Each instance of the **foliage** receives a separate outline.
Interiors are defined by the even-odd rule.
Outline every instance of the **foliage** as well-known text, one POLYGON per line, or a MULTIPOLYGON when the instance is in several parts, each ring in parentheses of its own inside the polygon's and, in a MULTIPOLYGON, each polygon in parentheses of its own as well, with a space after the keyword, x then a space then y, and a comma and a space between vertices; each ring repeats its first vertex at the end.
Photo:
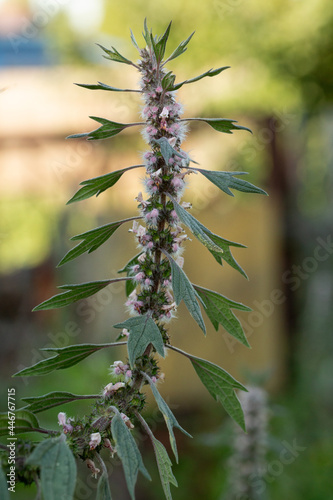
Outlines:
MULTIPOLYGON (((205 334, 206 329, 201 310, 205 311, 216 330, 221 325, 245 346, 249 346, 241 326, 231 309, 250 311, 247 307, 220 294, 192 283, 183 269, 184 260, 181 255, 188 236, 183 229, 183 223, 209 251, 220 265, 224 261, 246 277, 245 273, 233 257, 230 248, 244 246, 216 235, 190 214, 191 205, 181 201, 186 177, 196 170, 227 194, 232 195, 230 188, 251 193, 265 194, 263 190, 235 177, 241 173, 234 172, 217 172, 189 167, 192 159, 180 146, 191 121, 204 122, 218 132, 230 134, 234 131, 250 129, 236 124, 236 120, 221 118, 181 118, 181 107, 176 100, 175 90, 204 78, 218 75, 228 67, 211 69, 196 77, 177 83, 175 75, 165 69, 166 64, 184 53, 193 33, 164 60, 171 22, 160 37, 154 36, 145 22, 143 36, 147 46, 141 50, 131 32, 131 39, 140 56, 139 62, 135 63, 123 56, 113 46, 109 49, 101 46, 107 59, 134 67, 141 73, 141 85, 139 89, 124 89, 125 92, 140 93, 144 99, 143 122, 125 124, 98 117, 90 117, 102 125, 94 131, 70 136, 90 140, 110 139, 132 125, 141 127, 151 149, 144 154, 144 165, 137 165, 81 182, 82 187, 67 203, 74 203, 102 193, 113 186, 127 170, 146 166, 145 186, 148 196, 145 200, 141 192, 137 196, 139 215, 92 229, 73 237, 72 241, 80 241, 64 257, 58 265, 64 265, 87 252, 91 253, 111 237, 121 225, 129 223, 140 251, 119 273, 126 273, 125 277, 60 286, 65 291, 46 300, 36 307, 35 311, 64 307, 95 294, 116 281, 123 281, 126 286, 128 309, 131 317, 113 326, 120 331, 119 342, 104 344, 84 344, 48 350, 55 355, 19 372, 15 376, 45 375, 53 371, 70 367, 102 349, 127 344, 128 361, 116 361, 111 368, 110 381, 101 394, 79 395, 61 391, 22 399, 28 405, 16 412, 18 433, 27 431, 47 434, 48 438, 31 448, 30 456, 24 458, 27 474, 34 467, 30 480, 39 484, 44 498, 72 498, 75 485, 76 469, 74 457, 85 461, 95 477, 99 477, 96 497, 100 500, 111 498, 106 468, 100 454, 104 447, 121 460, 130 497, 135 499, 135 487, 139 470, 148 480, 150 478, 132 431, 134 427, 141 426, 151 439, 166 499, 171 500, 170 484, 177 486, 167 449, 155 437, 142 415, 145 405, 144 385, 148 385, 168 428, 171 448, 178 462, 178 455, 174 427, 188 434, 181 426, 156 387, 158 382, 163 379, 158 363, 158 355, 164 358, 166 349, 175 351, 189 359, 196 373, 211 395, 218 401, 241 428, 245 429, 244 415, 235 390, 246 391, 245 387, 219 366, 182 351, 171 344, 167 327, 182 299, 193 318, 205 334), (82 417, 68 418, 64 412, 59 412, 58 418, 62 433, 41 429, 35 414, 57 406, 83 399, 94 399, 91 413, 82 417)), ((122 90, 99 82, 98 84, 80 85, 90 90, 120 92, 122 90)))

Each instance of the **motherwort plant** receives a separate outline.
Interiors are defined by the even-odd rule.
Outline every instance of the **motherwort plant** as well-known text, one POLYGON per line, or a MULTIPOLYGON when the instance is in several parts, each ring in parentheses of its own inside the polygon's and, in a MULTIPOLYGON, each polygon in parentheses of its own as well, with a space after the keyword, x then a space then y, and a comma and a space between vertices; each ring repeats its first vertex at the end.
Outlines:
POLYGON ((106 59, 131 66, 141 73, 140 89, 119 89, 103 83, 88 85, 78 84, 86 89, 110 92, 136 92, 143 98, 142 122, 125 124, 98 117, 90 117, 101 125, 91 132, 70 136, 90 140, 109 139, 130 127, 141 127, 149 148, 143 155, 145 162, 81 182, 81 187, 67 203, 73 203, 98 195, 110 188, 129 170, 145 168, 144 193, 137 194, 138 214, 130 218, 110 223, 72 237, 78 244, 65 255, 59 265, 63 265, 85 253, 93 252, 111 237, 120 226, 127 223, 140 251, 119 271, 124 277, 61 286, 62 292, 39 305, 34 310, 43 310, 63 307, 90 296, 117 281, 124 281, 127 297, 126 304, 130 317, 113 326, 121 331, 116 342, 107 344, 85 344, 49 349, 53 356, 19 372, 18 377, 47 374, 55 370, 71 367, 99 350, 127 344, 127 358, 113 363, 110 376, 100 394, 78 395, 66 392, 54 392, 38 397, 23 398, 27 405, 16 413, 16 432, 41 432, 48 438, 38 443, 23 441, 17 445, 18 461, 15 468, 18 479, 27 483, 36 481, 45 499, 72 499, 76 480, 75 457, 84 460, 98 480, 97 499, 110 499, 108 472, 101 455, 107 452, 117 457, 122 463, 130 496, 134 499, 137 476, 140 471, 150 480, 134 436, 139 431, 148 434, 154 449, 163 489, 167 499, 171 499, 170 484, 177 485, 166 448, 154 436, 144 417, 145 401, 144 385, 148 385, 164 418, 169 432, 171 448, 177 461, 178 457, 174 427, 185 433, 158 390, 158 384, 164 375, 160 372, 159 359, 169 350, 188 359, 202 382, 213 397, 222 404, 231 417, 244 429, 244 416, 235 390, 247 390, 219 366, 182 351, 171 343, 168 331, 170 320, 175 316, 179 303, 183 300, 190 314, 201 330, 206 333, 202 309, 217 330, 220 325, 245 346, 249 345, 240 324, 231 309, 249 312, 249 308, 218 293, 192 283, 183 270, 183 249, 189 232, 204 245, 220 266, 225 262, 246 277, 245 273, 233 257, 231 247, 244 247, 215 234, 193 217, 190 203, 181 201, 186 181, 194 173, 202 175, 227 194, 233 196, 231 189, 252 193, 266 193, 239 177, 243 172, 210 171, 199 168, 181 146, 189 124, 193 121, 205 122, 216 131, 229 134, 236 130, 249 130, 228 118, 181 118, 182 109, 176 98, 176 91, 185 85, 220 74, 226 67, 210 70, 194 78, 177 83, 175 74, 165 68, 171 61, 185 52, 193 33, 165 59, 165 54, 171 23, 161 37, 153 36, 145 21, 143 35, 146 47, 140 48, 131 32, 131 38, 141 58, 135 63, 124 57, 114 48, 101 47, 106 59), (62 410, 58 416, 60 432, 42 429, 35 415, 50 408, 81 399, 93 399, 91 413, 82 417, 68 417, 62 410))

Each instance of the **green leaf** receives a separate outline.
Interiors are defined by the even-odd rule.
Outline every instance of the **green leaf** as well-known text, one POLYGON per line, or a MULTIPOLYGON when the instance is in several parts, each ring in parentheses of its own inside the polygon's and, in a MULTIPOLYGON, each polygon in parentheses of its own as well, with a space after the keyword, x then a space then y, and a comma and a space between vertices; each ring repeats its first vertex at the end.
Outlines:
POLYGON ((95 195, 97 196, 103 192, 107 189, 113 186, 121 177, 126 171, 136 168, 142 167, 145 165, 136 165, 116 171, 94 178, 86 180, 80 183, 83 187, 79 189, 71 199, 66 203, 69 204, 75 202, 84 200, 91 197, 95 195))
POLYGON ((130 495, 133 500, 135 499, 135 495, 134 491, 138 473, 140 470, 147 479, 151 480, 151 478, 143 463, 140 452, 130 431, 122 419, 118 411, 112 419, 111 426, 111 430, 114 441, 115 440, 117 453, 122 462, 126 481, 130 495))
POLYGON ((134 46, 140 51, 140 48, 131 29, 130 30, 131 36, 131 40, 134 46))
POLYGON ((170 488, 170 483, 177 487, 178 485, 176 479, 173 474, 172 469, 172 463, 165 448, 163 444, 154 437, 152 435, 152 441, 159 472, 160 477, 165 496, 167 500, 172 500, 170 488))
POLYGON ((185 84, 187 84, 195 82, 200 80, 205 77, 211 77, 215 76, 219 74, 223 71, 231 67, 227 66, 224 66, 226 67, 221 67, 215 70, 211 69, 200 75, 191 79, 187 80, 184 81, 175 85, 174 85, 172 89, 167 89, 173 91, 177 90, 183 86, 185 84))
POLYGON ((227 240, 213 233, 182 207, 169 195, 169 196, 173 203, 176 212, 179 218, 191 231, 201 243, 205 245, 220 265, 223 265, 222 260, 223 259, 232 267, 239 272, 246 278, 248 277, 244 271, 234 258, 230 250, 230 246, 244 248, 245 246, 241 244, 227 240))
POLYGON ((183 155, 176 151, 170 144, 167 138, 163 137, 159 139, 154 141, 156 143, 160 146, 160 150, 163 157, 167 165, 168 163, 170 158, 174 157, 172 156, 177 156, 183 159, 185 159, 183 155))
POLYGON ((119 221, 107 224, 72 237, 71 240, 75 241, 78 240, 82 240, 79 244, 67 252, 63 259, 59 263, 57 267, 59 267, 68 262, 87 252, 90 253, 94 251, 98 248, 113 235, 114 232, 124 223, 137 218, 137 217, 131 219, 126 219, 119 221))
POLYGON ((123 56, 113 47, 111 49, 107 49, 101 45, 97 44, 107 55, 106 56, 104 55, 103 57, 110 60, 117 62, 126 64, 136 66, 133 62, 123 56))
POLYGON ((210 231, 204 226, 194 217, 186 210, 178 204, 174 198, 170 197, 172 200, 176 213, 179 218, 191 231, 197 239, 209 249, 218 252, 222 253, 221 249, 210 237, 210 231))
POLYGON ((159 409, 163 416, 169 432, 170 441, 171 447, 175 456, 177 462, 178 464, 178 454, 176 442, 173 430, 173 427, 177 428, 189 437, 193 437, 189 433, 182 428, 175 417, 167 404, 160 394, 152 380, 148 375, 144 373, 144 376, 148 381, 150 385, 152 392, 157 404, 159 409))
POLYGON ((97 486, 97 489, 96 500, 112 500, 111 495, 109 483, 108 476, 104 471, 99 479, 97 486))
POLYGON ((112 283, 127 278, 117 278, 119 279, 104 280, 100 281, 90 282, 79 284, 62 285, 57 288, 63 289, 67 289, 68 291, 54 296, 35 307, 32 311, 45 310, 59 308, 64 307, 75 302, 93 295, 107 286, 112 283))
POLYGON ((156 43, 155 42, 152 36, 151 37, 152 44, 156 58, 158 65, 162 60, 164 56, 167 40, 168 40, 172 22, 171 20, 164 34, 160 37, 156 43))
POLYGON ((76 483, 76 464, 73 455, 65 441, 65 436, 63 435, 58 438, 48 439, 38 444, 26 461, 26 465, 32 465, 39 466, 41 471, 41 487, 44 498, 48 500, 72 500, 76 483))
POLYGON ((10 500, 10 498, 8 490, 9 484, 8 486, 6 475, 5 477, 5 473, 0 462, 0 498, 3 500, 10 500))
MULTIPOLYGON (((138 257, 143 253, 141 252, 138 254, 129 261, 122 269, 118 271, 119 275, 121 273, 126 273, 127 277, 132 277, 136 274, 133 271, 133 267, 138 264, 138 257)), ((128 297, 135 289, 137 285, 137 283, 133 280, 127 280, 125 284, 125 288, 126 296, 128 297)))
POLYGON ((244 175, 248 172, 231 172, 211 171, 200 169, 195 169, 198 171, 224 192, 231 196, 235 196, 229 189, 235 189, 242 192, 250 193, 254 193, 266 195, 268 194, 265 191, 246 181, 242 179, 233 178, 236 175, 244 175))
POLYGON ((161 82, 162 88, 167 91, 173 88, 176 76, 170 71, 164 76, 161 82))
POLYGON ((22 398, 22 400, 29 404, 22 410, 27 410, 34 413, 38 413, 49 409, 54 407, 68 403, 78 400, 91 399, 96 399, 100 396, 94 395, 77 395, 70 393, 57 391, 59 392, 52 392, 41 396, 35 397, 30 397, 22 398))
POLYGON ((172 286, 176 304, 178 306, 182 299, 184 302, 191 315, 198 324, 206 335, 206 330, 204 322, 201 313, 200 307, 197 301, 197 295, 192 285, 184 272, 177 264, 172 257, 165 252, 169 260, 171 266, 172 278, 172 286))
POLYGON ((205 386, 209 393, 213 396, 216 401, 220 401, 223 406, 228 413, 245 432, 245 423, 243 411, 234 389, 239 389, 247 392, 247 389, 233 378, 230 374, 218 366, 206 360, 201 359, 191 355, 188 355, 192 364, 200 379, 205 386))
POLYGON ((67 137, 68 139, 75 138, 81 138, 85 137, 89 140, 97 140, 106 139, 114 136, 118 134, 127 128, 136 125, 141 125, 141 123, 129 124, 124 124, 116 122, 111 121, 100 117, 90 116, 90 118, 96 121, 102 125, 102 126, 92 131, 93 132, 75 134, 67 137))
POLYGON ((232 134, 232 130, 245 130, 251 133, 253 132, 249 128, 234 124, 238 122, 236 120, 220 118, 189 118, 182 121, 204 121, 217 131, 225 133, 232 134))
POLYGON ((236 309, 249 312, 251 309, 243 304, 233 301, 224 296, 219 294, 216 292, 194 285, 195 290, 199 295, 203 302, 205 307, 205 311, 217 332, 220 323, 224 327, 226 331, 244 345, 250 347, 242 328, 241 324, 237 318, 236 318, 231 309, 236 309))
POLYGON ((144 30, 142 34, 145 40, 148 47, 150 47, 152 46, 151 39, 151 32, 149 32, 147 25, 147 20, 145 17, 144 22, 144 30))
POLYGON ((245 272, 242 268, 234 258, 230 250, 230 246, 241 248, 246 248, 245 245, 230 241, 223 238, 213 233, 209 233, 210 238, 220 247, 223 252, 222 254, 209 249, 209 250, 219 264, 223 265, 222 258, 233 268, 241 273, 246 279, 248 278, 245 272))
POLYGON ((98 82, 98 84, 83 84, 75 83, 75 85, 91 90, 102 90, 116 92, 136 92, 141 93, 141 90, 131 89, 121 89, 110 86, 101 82, 98 82))
POLYGON ((126 342, 103 344, 82 344, 59 348, 43 348, 42 351, 54 352, 57 354, 50 358, 41 361, 14 374, 13 376, 36 376, 45 375, 53 371, 68 368, 73 366, 92 354, 102 349, 126 344, 126 342))
POLYGON ((41 428, 38 421, 34 414, 29 411, 25 410, 17 410, 11 413, 5 412, 0 414, 0 436, 8 435, 8 425, 10 421, 9 417, 13 414, 15 415, 14 426, 15 430, 15 434, 18 434, 28 432, 32 432, 36 429, 41 428))
POLYGON ((130 318, 124 322, 114 325, 115 328, 126 328, 130 333, 127 344, 130 365, 133 367, 136 359, 144 353, 149 344, 152 344, 158 353, 163 357, 165 356, 163 339, 160 330, 152 318, 147 314, 130 318))
POLYGON ((188 38, 179 44, 179 45, 174 51, 168 58, 165 62, 165 63, 171 61, 171 60, 176 58, 182 54, 187 50, 187 46, 195 32, 193 32, 188 38))

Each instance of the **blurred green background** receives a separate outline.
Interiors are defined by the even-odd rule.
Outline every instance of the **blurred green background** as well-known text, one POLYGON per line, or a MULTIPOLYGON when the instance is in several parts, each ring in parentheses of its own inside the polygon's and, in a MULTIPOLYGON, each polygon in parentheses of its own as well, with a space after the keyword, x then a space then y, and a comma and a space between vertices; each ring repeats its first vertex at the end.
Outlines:
MULTIPOLYGON (((193 126, 183 146, 203 168, 250 172, 248 179, 268 191, 270 198, 236 193, 235 198, 228 197, 197 176, 191 177, 184 199, 194 204, 193 214, 219 235, 249 246, 233 252, 251 280, 247 281, 229 268, 220 269, 195 240, 187 246, 185 269, 191 280, 250 306, 254 312, 238 314, 253 349, 234 344, 226 333, 209 328, 205 339, 182 306, 177 320, 169 326, 174 345, 219 364, 246 384, 258 384, 267 391, 269 408, 263 492, 250 498, 309 500, 333 499, 331 484, 333 453, 332 426, 333 392, 332 364, 333 358, 332 313, 333 291, 332 239, 333 177, 333 4, 328 0, 209 0, 202 2, 179 0, 113 2, 106 0, 0 0, 0 266, 1 406, 5 412, 7 387, 16 387, 18 407, 20 398, 62 389, 81 394, 97 393, 108 381, 108 366, 126 352, 100 352, 71 369, 38 379, 11 379, 11 374, 42 359, 39 348, 85 342, 110 342, 118 336, 112 325, 126 318, 124 288, 118 285, 90 300, 64 310, 31 314, 32 307, 55 293, 56 285, 114 277, 136 250, 133 240, 124 226, 101 249, 57 270, 55 266, 70 247, 69 238, 98 225, 136 214, 135 196, 142 188, 140 174, 128 172, 115 187, 98 198, 65 207, 81 180, 139 163, 146 144, 133 128, 110 140, 101 142, 65 141, 66 135, 93 130, 89 114, 121 122, 136 121, 141 108, 137 94, 92 92, 72 85, 100 81, 120 88, 136 88, 139 79, 134 69, 105 60, 95 43, 115 47, 128 58, 137 59, 136 49, 130 44, 130 27, 140 43, 144 17, 157 35, 164 31, 169 20, 174 20, 169 42, 169 53, 195 30, 187 52, 168 65, 181 81, 220 66, 232 66, 220 76, 185 86, 177 92, 186 116, 227 117, 253 129, 253 136, 242 131, 232 135, 219 134, 203 124, 193 126), (279 459, 283 443, 294 443, 303 448, 290 463, 281 466, 279 459)), ((167 377, 161 390, 182 424, 194 437, 193 441, 179 435, 180 463, 173 468, 180 488, 173 488, 174 499, 230 499, 230 458, 235 452, 234 429, 222 408, 212 400, 189 367, 173 352, 162 365, 167 377)), ((143 441, 144 459, 155 479, 153 486, 140 479, 137 499, 163 498, 149 445, 143 441)), ((129 499, 119 466, 115 466, 110 484, 116 500, 129 499)), ((147 410, 157 423, 155 434, 166 442, 164 426, 152 403, 147 410)), ((41 414, 42 425, 57 428, 58 409, 41 414)), ((77 498, 93 498, 94 480, 88 479, 89 487, 77 492, 77 498)), ((16 499, 34 499, 34 491, 24 489, 17 492, 16 499)), ((84 405, 73 404, 64 409, 69 415, 84 410, 84 405)))

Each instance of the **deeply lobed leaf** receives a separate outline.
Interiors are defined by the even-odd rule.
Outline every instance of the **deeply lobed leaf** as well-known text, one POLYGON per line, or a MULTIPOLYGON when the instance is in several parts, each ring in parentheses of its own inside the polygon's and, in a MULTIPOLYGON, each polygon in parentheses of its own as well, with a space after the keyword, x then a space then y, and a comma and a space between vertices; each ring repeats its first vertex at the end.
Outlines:
POLYGON ((188 38, 179 44, 179 45, 168 58, 165 62, 165 63, 171 61, 171 60, 176 58, 182 54, 187 50, 187 46, 195 32, 193 32, 188 38))
POLYGON ((204 303, 206 313, 217 331, 220 324, 224 327, 226 331, 244 345, 250 347, 241 325, 239 321, 233 313, 232 308, 248 312, 252 310, 243 304, 233 301, 222 295, 210 290, 194 285, 196 291, 204 303))
POLYGON ((136 218, 127 219, 107 224, 72 237, 71 240, 82 240, 79 244, 67 252, 63 259, 59 262, 58 267, 70 261, 87 252, 90 253, 94 251, 98 248, 111 237, 116 230, 123 224, 131 220, 135 220, 141 217, 134 217, 136 218))
POLYGON ((116 171, 94 178, 86 180, 80 183, 83 187, 78 190, 76 194, 66 203, 68 204, 86 199, 91 197, 95 195, 97 196, 103 192, 107 189, 111 187, 120 179, 123 174, 129 170, 141 167, 145 165, 136 165, 116 171))
POLYGON ((107 55, 102 57, 117 62, 135 66, 133 62, 123 56, 113 47, 111 49, 107 49, 101 45, 97 44, 107 55))
POLYGON ((79 284, 62 285, 57 288, 63 289, 67 289, 68 291, 54 296, 35 307, 33 311, 53 309, 57 308, 61 308, 83 299, 93 295, 107 286, 112 283, 127 278, 120 278, 116 279, 106 280, 90 282, 79 284))
POLYGON ((209 180, 227 194, 231 196, 235 196, 229 189, 235 189, 242 192, 259 194, 268 195, 263 189, 259 188, 252 184, 242 179, 238 179, 233 176, 245 175, 248 172, 230 172, 212 171, 200 169, 195 169, 198 171, 209 180))
POLYGON ((81 133, 68 136, 67 138, 81 138, 85 137, 88 140, 100 140, 110 138, 120 133, 125 129, 134 125, 142 125, 141 123, 129 124, 124 124, 116 122, 111 121, 100 117, 90 116, 90 118, 96 121, 101 124, 101 127, 90 132, 85 133, 81 133))
POLYGON ((225 133, 232 134, 232 130, 244 130, 249 131, 251 134, 252 132, 250 129, 246 127, 234 124, 238 122, 236 120, 220 118, 188 118, 181 121, 202 121, 208 124, 217 131, 225 133))

